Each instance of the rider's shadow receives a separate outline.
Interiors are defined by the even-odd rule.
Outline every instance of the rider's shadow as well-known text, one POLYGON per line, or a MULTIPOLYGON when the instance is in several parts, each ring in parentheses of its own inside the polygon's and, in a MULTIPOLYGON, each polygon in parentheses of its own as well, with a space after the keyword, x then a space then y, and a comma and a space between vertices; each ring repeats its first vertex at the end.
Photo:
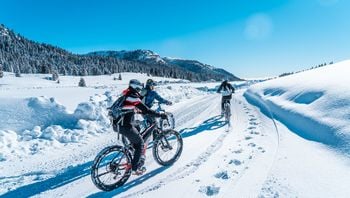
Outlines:
POLYGON ((203 123, 196 127, 188 128, 183 129, 178 132, 180 132, 182 137, 184 138, 199 134, 199 133, 207 131, 214 130, 218 129, 222 127, 226 124, 226 122, 221 120, 219 120, 223 117, 219 115, 210 118, 204 121, 203 123))
POLYGON ((141 184, 151 178, 171 167, 172 166, 162 166, 158 168, 153 170, 150 172, 129 182, 120 187, 115 190, 108 192, 101 191, 87 196, 89 198, 109 197, 112 197, 124 192, 140 184, 141 184))
MULTIPOLYGON (((10 191, 0 196, 1 198, 26 197, 30 197, 41 193, 47 191, 55 189, 80 179, 86 176, 90 175, 90 169, 92 165, 92 161, 89 161, 89 162, 79 165, 72 167, 70 167, 59 173, 54 177, 41 181, 26 185, 10 191)), ((33 173, 30 174, 37 174, 35 175, 39 174, 35 172, 33 173)), ((42 174, 44 173, 39 173, 42 174)))

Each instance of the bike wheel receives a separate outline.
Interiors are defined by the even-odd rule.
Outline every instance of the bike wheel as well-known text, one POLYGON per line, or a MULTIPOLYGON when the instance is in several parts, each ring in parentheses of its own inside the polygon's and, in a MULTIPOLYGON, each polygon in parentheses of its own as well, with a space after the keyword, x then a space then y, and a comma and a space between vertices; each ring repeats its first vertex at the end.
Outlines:
POLYGON ((131 155, 129 151, 120 146, 111 146, 104 149, 98 154, 94 160, 91 171, 91 176, 92 180, 96 187, 104 191, 110 191, 115 189, 123 185, 127 181, 131 174, 131 155))
POLYGON ((231 113, 230 104, 229 103, 225 103, 224 105, 225 115, 224 113, 225 119, 225 120, 230 126, 230 119, 231 113))
POLYGON ((170 129, 165 131, 164 131, 155 138, 153 145, 153 156, 157 163, 163 166, 167 166, 171 165, 177 161, 180 156, 182 152, 183 146, 183 141, 181 136, 177 131, 170 129))
POLYGON ((174 114, 168 113, 167 112, 168 118, 169 119, 160 119, 160 126, 161 130, 165 131, 163 130, 174 129, 175 127, 175 119, 173 115, 174 114))

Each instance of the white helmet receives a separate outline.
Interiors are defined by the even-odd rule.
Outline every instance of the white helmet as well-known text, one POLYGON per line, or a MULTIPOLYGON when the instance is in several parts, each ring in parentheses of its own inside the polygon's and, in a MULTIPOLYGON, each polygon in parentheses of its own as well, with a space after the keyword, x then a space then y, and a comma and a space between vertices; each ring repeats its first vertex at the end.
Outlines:
POLYGON ((129 82, 129 86, 139 92, 143 87, 143 85, 139 80, 135 79, 131 79, 129 82))

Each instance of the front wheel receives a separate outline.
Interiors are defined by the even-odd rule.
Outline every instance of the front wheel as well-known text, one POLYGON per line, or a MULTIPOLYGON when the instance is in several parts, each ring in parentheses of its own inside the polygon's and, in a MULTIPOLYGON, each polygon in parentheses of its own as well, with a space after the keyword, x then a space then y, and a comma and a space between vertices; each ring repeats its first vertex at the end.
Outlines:
POLYGON ((183 146, 183 141, 181 135, 176 131, 171 129, 167 129, 169 130, 162 131, 162 133, 158 135, 154 141, 153 148, 153 156, 157 163, 163 166, 169 166, 176 162, 180 156, 182 152, 183 146))
POLYGON ((124 148, 120 146, 116 145, 117 146, 111 146, 104 149, 98 154, 94 160, 91 171, 91 176, 92 180, 96 187, 104 191, 110 191, 115 189, 123 185, 127 181, 131 174, 131 155, 129 151, 124 148))

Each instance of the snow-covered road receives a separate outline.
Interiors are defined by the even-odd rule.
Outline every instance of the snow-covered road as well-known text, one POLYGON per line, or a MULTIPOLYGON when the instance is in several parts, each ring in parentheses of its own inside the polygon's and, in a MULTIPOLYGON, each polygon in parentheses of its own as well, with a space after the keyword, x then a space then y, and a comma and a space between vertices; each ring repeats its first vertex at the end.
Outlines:
MULTIPOLYGON (((78 142, 61 141, 60 136, 55 139, 46 139, 41 136, 36 136, 32 139, 23 139, 24 135, 20 132, 15 136, 7 130, 0 131, 0 139, 5 152, 2 161, 0 155, 0 197, 165 197, 205 197, 209 196, 226 197, 348 197, 350 180, 350 159, 322 142, 312 141, 293 131, 272 115, 268 106, 261 110, 256 101, 253 102, 244 94, 246 90, 239 90, 231 101, 232 115, 232 127, 227 131, 227 126, 220 115, 220 95, 198 91, 192 87, 204 85, 172 85, 159 88, 161 93, 174 101, 174 105, 165 109, 175 114, 176 130, 180 131, 184 141, 183 151, 178 161, 170 167, 162 167, 157 164, 149 150, 146 161, 147 171, 143 176, 131 176, 125 185, 111 192, 102 192, 93 185, 90 176, 92 161, 99 151, 108 146, 118 144, 117 134, 106 129, 108 131, 93 132, 100 119, 90 121, 91 127, 75 131, 83 136, 78 142)), ((62 114, 62 118, 69 118, 73 115, 65 112, 55 101, 38 97, 33 99, 43 112, 48 112, 52 109, 62 114)), ((74 98, 74 104, 87 100, 85 96, 90 95, 90 103, 98 104, 106 100, 106 94, 101 94, 101 90, 86 89, 81 91, 83 96, 74 98)), ((1 104, 4 109, 9 111, 8 115, 18 115, 14 108, 6 109, 6 100, 10 105, 25 104, 26 100, 20 99, 3 100, 1 104)), ((55 97, 55 88, 48 87, 47 96, 55 97)), ((63 105, 73 108, 72 99, 63 100, 63 105)), ((64 129, 63 138, 67 130, 71 135, 75 129, 64 129)), ((25 116, 29 124, 37 121, 25 116)), ((45 128, 37 133, 46 134, 45 128)), ((98 110, 103 106, 92 106, 98 110)), ((50 114, 40 118, 50 118, 50 114)), ((2 97, 7 98, 6 92, 2 97)), ((67 76, 67 83, 71 80, 67 76)), ((262 105, 266 102, 261 100, 262 105)))
POLYGON ((176 105, 172 109, 177 121, 177 128, 181 133, 184 140, 184 148, 183 153, 179 160, 172 167, 161 167, 153 160, 152 155, 148 155, 146 165, 148 169, 144 176, 138 177, 132 176, 124 186, 111 192, 101 192, 92 184, 89 173, 92 160, 99 150, 106 146, 115 142, 115 134, 106 135, 102 140, 78 149, 80 153, 70 154, 47 160, 43 159, 26 166, 33 167, 38 167, 38 171, 28 170, 21 179, 25 179, 26 176, 35 175, 39 177, 35 183, 22 186, 13 191, 4 194, 3 197, 21 196, 26 197, 30 196, 47 197, 57 196, 70 197, 109 197, 113 196, 124 197, 132 197, 136 196, 151 197, 163 195, 167 195, 171 192, 182 197, 200 197, 204 195, 216 195, 226 197, 233 194, 252 195, 258 195, 267 177, 275 158, 278 147, 278 135, 272 121, 260 113, 243 98, 239 92, 232 101, 232 128, 227 132, 223 117, 219 116, 220 106, 220 97, 216 95, 198 97, 176 105), (38 173, 40 168, 43 179, 38 173))

